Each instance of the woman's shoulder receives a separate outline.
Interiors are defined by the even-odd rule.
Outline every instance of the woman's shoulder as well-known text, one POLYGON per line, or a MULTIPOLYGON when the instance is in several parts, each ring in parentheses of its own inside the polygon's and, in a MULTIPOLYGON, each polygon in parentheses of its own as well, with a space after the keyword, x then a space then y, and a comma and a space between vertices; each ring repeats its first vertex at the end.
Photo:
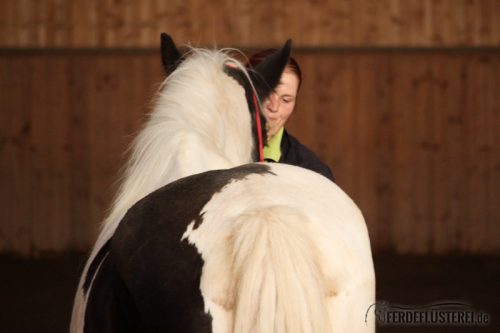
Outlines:
POLYGON ((319 173, 334 181, 333 175, 329 167, 312 151, 285 130, 283 134, 282 143, 281 142, 282 156, 280 162, 295 165, 306 168, 319 173))

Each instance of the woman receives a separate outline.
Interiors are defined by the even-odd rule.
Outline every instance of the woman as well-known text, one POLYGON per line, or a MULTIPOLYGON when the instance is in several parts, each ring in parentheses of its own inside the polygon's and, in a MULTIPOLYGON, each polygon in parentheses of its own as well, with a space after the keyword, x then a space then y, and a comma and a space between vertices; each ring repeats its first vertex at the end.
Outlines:
MULTIPOLYGON (((288 119, 293 112, 295 107, 298 92, 301 84, 302 76, 300 68, 296 60, 291 56, 288 64, 280 79, 280 83, 273 93, 263 103, 263 111, 267 121, 267 144, 264 148, 264 156, 267 161, 271 161, 295 165, 312 170, 334 181, 332 173, 328 166, 324 163, 311 151, 286 131, 284 127, 288 119)), ((265 58, 276 51, 275 49, 266 49, 250 57, 247 67, 252 68, 256 66, 265 58)))

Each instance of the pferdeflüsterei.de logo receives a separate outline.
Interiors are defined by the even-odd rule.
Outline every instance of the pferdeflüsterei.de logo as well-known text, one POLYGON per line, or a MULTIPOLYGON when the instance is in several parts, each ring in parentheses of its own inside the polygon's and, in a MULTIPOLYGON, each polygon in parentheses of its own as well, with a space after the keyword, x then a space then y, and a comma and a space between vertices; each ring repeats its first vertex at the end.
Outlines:
POLYGON ((381 325, 405 326, 412 325, 424 326, 429 325, 456 326, 482 326, 490 324, 490 315, 485 312, 476 310, 468 303, 460 301, 443 301, 431 303, 423 305, 410 305, 392 304, 386 301, 379 301, 368 308, 366 314, 365 321, 370 311, 374 311, 377 322, 381 325))

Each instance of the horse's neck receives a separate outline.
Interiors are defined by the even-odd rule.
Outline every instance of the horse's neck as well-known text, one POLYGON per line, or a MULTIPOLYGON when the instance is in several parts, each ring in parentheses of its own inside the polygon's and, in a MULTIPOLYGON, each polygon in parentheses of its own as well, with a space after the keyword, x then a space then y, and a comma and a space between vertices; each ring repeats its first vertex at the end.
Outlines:
POLYGON ((118 194, 100 236, 101 242, 107 240, 113 233, 119 222, 130 207, 146 195, 167 184, 181 178, 211 170, 228 168, 251 162, 253 143, 251 128, 251 120, 243 88, 234 80, 221 71, 222 63, 217 61, 210 66, 205 62, 199 64, 195 62, 174 73, 167 80, 165 90, 160 93, 155 108, 146 126, 136 139, 131 158, 118 194))
MULTIPOLYGON (((110 214, 106 220, 103 231, 100 236, 98 243, 103 243, 109 239, 128 209, 143 197, 157 189, 181 178, 211 170, 226 169, 251 162, 251 148, 236 149, 241 142, 233 142, 229 139, 225 143, 228 150, 222 150, 215 140, 210 140, 205 136, 190 130, 174 130, 167 128, 164 123, 164 129, 157 129, 161 134, 152 139, 146 130, 139 135, 129 167, 126 171, 124 179, 110 214)), ((233 128, 224 132, 237 132, 239 128, 233 128)), ((177 125, 171 124, 172 128, 177 125)))

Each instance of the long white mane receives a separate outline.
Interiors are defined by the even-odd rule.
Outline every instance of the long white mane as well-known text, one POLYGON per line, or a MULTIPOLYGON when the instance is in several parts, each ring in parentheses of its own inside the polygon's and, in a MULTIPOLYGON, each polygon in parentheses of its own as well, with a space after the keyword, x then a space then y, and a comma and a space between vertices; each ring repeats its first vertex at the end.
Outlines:
POLYGON ((229 55, 225 50, 216 51, 192 48, 189 57, 165 80, 157 97, 156 104, 145 126, 136 139, 133 145, 130 159, 127 165, 121 185, 108 217, 105 221, 102 237, 109 238, 116 226, 129 208, 140 199, 151 192, 177 179, 210 170, 228 168, 251 162, 254 146, 251 130, 251 119, 243 88, 223 71, 223 67, 227 64, 238 67, 246 74, 244 66, 229 55))
MULTIPOLYGON (((248 74, 243 65, 229 54, 229 50, 211 50, 192 48, 189 57, 180 64, 164 81, 156 98, 155 105, 144 127, 135 140, 131 149, 131 155, 124 172, 119 189, 82 275, 78 289, 80 293, 90 264, 104 244, 110 239, 127 210, 136 202, 148 194, 165 185, 180 178, 210 170, 230 168, 251 162, 254 143, 252 138, 251 117, 245 95, 244 88, 224 72, 224 65, 239 68, 248 78, 248 74)), ((83 308, 73 308, 73 317, 83 319, 83 308)), ((80 307, 84 307, 85 301, 76 303, 80 307)), ((78 297, 85 297, 82 292, 78 297)))

